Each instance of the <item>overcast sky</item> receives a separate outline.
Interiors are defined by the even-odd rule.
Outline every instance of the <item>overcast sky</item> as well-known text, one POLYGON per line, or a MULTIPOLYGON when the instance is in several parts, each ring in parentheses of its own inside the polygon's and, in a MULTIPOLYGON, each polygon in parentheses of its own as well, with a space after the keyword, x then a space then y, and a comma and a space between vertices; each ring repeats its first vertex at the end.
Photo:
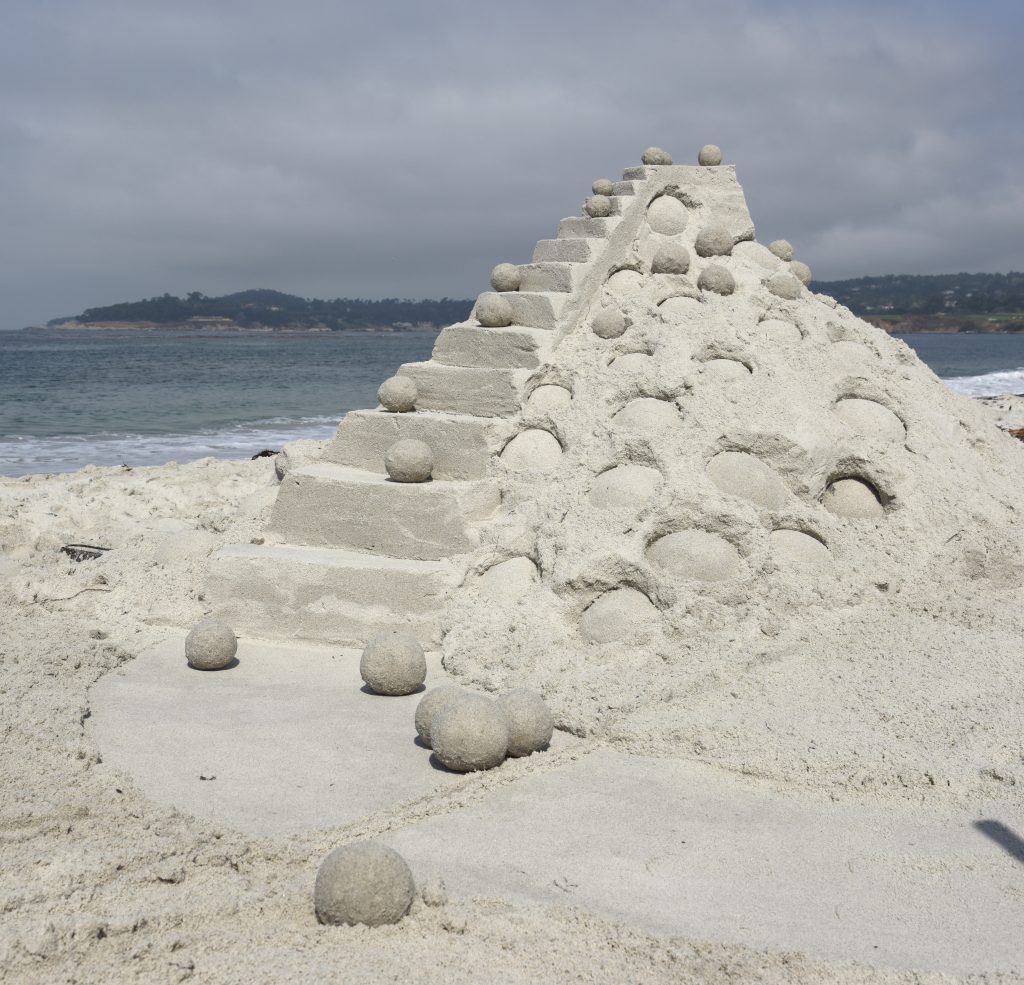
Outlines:
POLYGON ((560 216, 577 213, 593 178, 617 176, 652 143, 688 164, 706 141, 718 143, 739 172, 761 241, 786 236, 821 279, 891 272, 1005 271, 1024 267, 1024 1, 932 0, 925 2, 734 0, 655 2, 345 2, 341 0, 12 0, 4 5, 0 41, 0 327, 12 328, 120 300, 199 290, 211 295, 258 286, 318 297, 469 297, 483 288, 495 262, 528 260, 534 241, 553 236, 560 216))

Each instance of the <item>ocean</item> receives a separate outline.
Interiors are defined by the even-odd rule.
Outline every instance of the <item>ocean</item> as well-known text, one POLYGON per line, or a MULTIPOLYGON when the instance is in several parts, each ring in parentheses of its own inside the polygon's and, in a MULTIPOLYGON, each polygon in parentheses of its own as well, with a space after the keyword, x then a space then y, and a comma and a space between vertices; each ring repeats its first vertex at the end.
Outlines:
MULTIPOLYGON (((328 439, 347 410, 376 405, 376 388, 404 362, 429 359, 435 336, 433 332, 290 334, 226 334, 173 332, 48 331, 44 332, 0 332, 0 475, 72 471, 89 464, 139 466, 189 461, 202 457, 245 458, 297 438, 328 439)), ((973 396, 1024 391, 1024 335, 933 335, 901 336, 952 389, 973 396)))

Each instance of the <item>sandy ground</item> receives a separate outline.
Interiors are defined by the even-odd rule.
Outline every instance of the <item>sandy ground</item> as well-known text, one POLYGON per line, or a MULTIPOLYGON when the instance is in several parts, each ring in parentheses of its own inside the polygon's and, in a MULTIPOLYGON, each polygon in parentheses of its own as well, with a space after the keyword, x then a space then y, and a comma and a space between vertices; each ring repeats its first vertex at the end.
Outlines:
MULTIPOLYGON (((2 661, 0 783, 0 980, 29 983, 125 981, 243 983, 296 981, 535 982, 939 982, 946 977, 823 963, 803 955, 668 937, 594 915, 583 907, 454 893, 444 906, 416 903, 410 916, 397 926, 380 929, 320 927, 312 914, 311 887, 318 861, 333 845, 361 833, 353 826, 295 836, 251 837, 154 803, 141 794, 125 774, 103 762, 88 729, 91 686, 165 639, 168 626, 187 626, 205 611, 201 585, 209 555, 220 543, 244 543, 258 536, 277 488, 272 460, 238 463, 206 460, 186 465, 139 469, 88 469, 69 475, 0 480, 0 657, 2 661), (99 560, 74 563, 58 552, 69 541, 117 548, 99 560)), ((1006 892, 1020 898, 1020 866, 1006 892)), ((984 980, 1019 980, 1010 974, 984 980)))

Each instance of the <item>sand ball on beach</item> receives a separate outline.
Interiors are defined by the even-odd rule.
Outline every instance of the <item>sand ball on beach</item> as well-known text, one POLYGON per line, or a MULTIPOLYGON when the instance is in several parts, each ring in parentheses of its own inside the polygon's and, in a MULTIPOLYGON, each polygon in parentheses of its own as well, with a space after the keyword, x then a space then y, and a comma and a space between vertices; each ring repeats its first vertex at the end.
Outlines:
POLYGON ((377 694, 389 696, 407 695, 416 691, 424 682, 427 668, 424 652, 417 639, 410 634, 395 631, 377 635, 363 650, 360 662, 360 674, 364 682, 377 694))
POLYGON ((791 261, 794 255, 794 248, 789 242, 783 239, 779 239, 771 242, 768 246, 769 251, 778 258, 784 261, 791 261))
POLYGON ((729 255, 732 251, 734 244, 733 236, 726 227, 720 224, 711 224, 701 229, 695 241, 694 248, 698 255, 702 257, 720 256, 729 255))
POLYGON ((681 243, 666 243, 659 248, 652 259, 652 274, 684 274, 688 271, 690 263, 689 251, 681 243))
POLYGON ((547 748, 552 738, 554 725, 552 715, 542 695, 527 689, 516 689, 498 697, 497 703, 505 714, 508 724, 508 755, 512 757, 523 757, 547 748))
POLYGON ((390 479, 397 482, 410 483, 426 482, 431 479, 434 463, 432 450, 426 443, 417 439, 402 439, 391 446, 386 453, 385 467, 390 479))
POLYGON ((711 264, 702 271, 698 279, 698 288, 725 296, 733 294, 735 290, 735 281, 730 271, 721 265, 711 264))
POLYGON ((439 761, 448 769, 462 773, 489 769, 500 765, 506 757, 509 739, 508 723, 504 712, 497 703, 478 695, 467 694, 463 699, 448 703, 435 714, 430 729, 432 748, 439 761))
POLYGON ((513 308, 507 299, 498 294, 488 293, 479 295, 475 308, 475 316, 480 325, 484 327, 507 327, 512 323, 513 315, 513 308))
POLYGON ((711 144, 707 144, 702 147, 698 154, 698 163, 702 166, 719 166, 722 161, 722 154, 721 150, 717 145, 711 144))
POLYGON ((596 218, 603 217, 607 217, 611 214, 612 204, 609 197, 604 195, 596 194, 587 199, 584 209, 589 216, 596 218))
POLYGON ((349 925, 363 924, 371 927, 396 923, 407 913, 415 894, 415 884, 409 866, 395 850, 376 842, 362 842, 338 847, 325 857, 317 873, 314 890, 315 913, 320 924, 349 925))
POLYGON ((614 192, 614 184, 610 179, 602 178, 594 181, 592 187, 592 193, 595 195, 600 195, 608 197, 612 196, 614 192))
POLYGON ((436 715, 450 704, 461 699, 468 693, 461 688, 453 685, 443 685, 429 690, 419 702, 415 712, 415 728, 420 739, 427 747, 432 748, 431 725, 436 715))
POLYGON ((404 413, 414 410, 418 394, 417 386, 411 378, 399 375, 395 375, 384 381, 379 388, 377 396, 381 405, 389 412, 404 413))
POLYGON ((198 670, 220 670, 230 665, 235 658, 237 650, 237 640, 233 631, 227 624, 215 619, 208 619, 199 623, 190 631, 185 641, 185 654, 189 665, 198 670))
POLYGON ((771 293, 785 300, 794 300, 799 299, 803 285, 795 276, 785 273, 779 273, 769 279, 766 286, 771 293))
POLYGON ((591 325, 593 333, 602 339, 609 339, 621 336, 627 328, 627 323, 624 315, 617 308, 609 307, 599 311, 593 320, 591 325))
POLYGON ((490 277, 490 284, 495 291, 502 292, 518 291, 521 283, 521 274, 518 266, 510 263, 500 263, 493 268, 490 277))
POLYGON ((658 147, 649 147, 643 152, 642 159, 642 163, 649 166, 666 165, 670 165, 673 163, 671 155, 664 150, 658 147))
POLYGON ((793 260, 790 265, 790 269, 793 275, 805 286, 810 286, 813 278, 811 270, 807 264, 797 260, 793 260))

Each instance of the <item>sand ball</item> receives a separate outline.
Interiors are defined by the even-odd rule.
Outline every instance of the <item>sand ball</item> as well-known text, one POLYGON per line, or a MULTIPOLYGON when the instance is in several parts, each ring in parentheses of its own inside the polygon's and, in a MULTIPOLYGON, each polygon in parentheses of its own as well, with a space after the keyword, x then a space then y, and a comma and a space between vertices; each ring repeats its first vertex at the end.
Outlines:
POLYGON ((541 428, 529 428, 520 432, 505 446, 500 455, 501 460, 512 469, 523 471, 549 469, 559 464, 563 454, 563 450, 557 438, 548 431, 541 428))
POLYGON ((442 685, 428 691, 418 703, 415 713, 415 727, 420 740, 428 747, 432 747, 431 732, 431 725, 436 715, 450 704, 461 699, 469 693, 454 685, 442 685))
POLYGON ((658 616, 657 609, 645 594, 631 587, 623 587, 604 593, 584 611, 580 621, 581 632, 588 641, 595 643, 609 643, 634 638, 638 632, 655 622, 658 616))
POLYGON ((726 227, 720 224, 711 224, 701 229, 696 238, 694 246, 696 252, 700 257, 722 256, 729 255, 732 251, 734 244, 733 236, 726 227))
POLYGON ((596 194, 588 198, 584 206, 585 213, 590 216, 596 218, 611 216, 612 204, 610 198, 604 195, 596 194))
POLYGON ((670 165, 673 163, 672 158, 665 150, 657 147, 649 147, 643 152, 642 159, 642 163, 649 166, 666 165, 670 165))
POLYGON ((417 386, 411 378, 399 375, 395 375, 384 381, 378 390, 378 400, 385 409, 390 412, 403 413, 413 411, 418 395, 417 386))
POLYGON ((805 286, 809 287, 812 281, 812 275, 811 270, 807 264, 797 260, 793 260, 790 265, 791 273, 805 286))
POLYGON ((592 188, 592 194, 610 197, 614 192, 614 184, 610 179, 602 178, 594 181, 592 188))
POLYGON ((627 327, 625 316, 616 307, 602 308, 594 318, 591 325, 593 333, 602 339, 610 339, 619 337, 624 333, 627 327))
POLYGON ((367 644, 363 651, 360 662, 360 674, 364 682, 377 694, 389 696, 407 695, 416 691, 424 682, 427 668, 423 649, 415 637, 407 633, 393 631, 378 635, 367 644))
POLYGON ((396 851, 377 842, 361 842, 338 847, 326 856, 320 866, 315 880, 314 901, 317 919, 324 924, 377 926, 396 923, 407 913, 415 894, 415 885, 409 866, 396 851))
POLYGON ((868 482, 852 477, 836 479, 826 489, 821 501, 824 508, 835 515, 849 519, 874 519, 884 516, 885 511, 876 491, 868 482))
POLYGON ((525 689, 516 689, 498 697, 497 703, 505 714, 508 724, 508 755, 512 757, 523 757, 547 748, 552 738, 554 725, 552 715, 544 699, 539 693, 525 689))
POLYGON ((656 274, 684 274, 688 271, 690 263, 690 256, 686 247, 679 243, 666 243, 659 248, 652 259, 652 272, 656 274))
POLYGON ((490 277, 490 284, 495 291, 502 292, 511 292, 519 290, 521 278, 519 266, 509 263, 500 263, 493 268, 490 277))
POLYGON ((431 479, 434 464, 433 453, 426 443, 417 439, 402 439, 392 445, 386 453, 385 467, 390 479, 397 482, 424 482, 431 479))
POLYGON ((498 294, 485 293, 479 296, 475 308, 475 316, 480 325, 484 327, 505 327, 511 325, 513 318, 513 308, 507 299, 498 294))
POLYGON ((783 239, 772 241, 768 246, 768 250, 778 258, 787 262, 793 259, 794 252, 794 248, 789 242, 783 239))
POLYGON ((506 757, 509 739, 508 723, 503 711, 495 702, 478 695, 467 694, 463 699, 446 704, 434 715, 430 728, 432 747, 437 758, 445 767, 456 772, 467 772, 490 769, 501 764, 506 757))
POLYGON ((713 144, 708 144, 701 148, 698 154, 698 163, 702 166, 719 166, 722 161, 722 153, 719 147, 713 144))
POLYGON ((216 619, 208 619, 199 623, 190 631, 185 641, 185 654, 189 665, 196 669, 205 670, 220 670, 230 665, 234 660, 237 650, 237 641, 234 633, 228 625, 216 619))
POLYGON ((801 296, 802 284, 798 279, 790 274, 780 273, 769 279, 766 286, 771 293, 786 300, 796 300, 801 296))
POLYGON ((722 295, 731 295, 735 290, 735 281, 730 271, 722 266, 713 264, 706 267, 701 273, 698 279, 698 287, 704 290, 713 292, 722 295))

